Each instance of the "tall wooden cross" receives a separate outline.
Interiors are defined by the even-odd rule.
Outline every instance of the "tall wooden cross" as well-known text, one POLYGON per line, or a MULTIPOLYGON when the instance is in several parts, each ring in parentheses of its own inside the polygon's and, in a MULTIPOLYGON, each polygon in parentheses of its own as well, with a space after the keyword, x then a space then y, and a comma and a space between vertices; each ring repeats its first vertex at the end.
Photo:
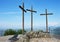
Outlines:
POLYGON ((26 12, 26 10, 24 8, 24 3, 21 4, 23 5, 18 7, 21 8, 22 12, 22 29, 23 27, 22 32, 24 35, 24 12, 26 12))
POLYGON ((31 9, 26 9, 26 10, 31 12, 31 31, 33 31, 33 12, 37 13, 35 12, 37 11, 34 11, 32 6, 31 5, 31 9))
POLYGON ((39 14, 42 15, 46 15, 46 28, 46 32, 48 32, 48 17, 47 16, 49 15, 53 15, 53 13, 47 13, 47 9, 45 9, 45 14, 39 14))

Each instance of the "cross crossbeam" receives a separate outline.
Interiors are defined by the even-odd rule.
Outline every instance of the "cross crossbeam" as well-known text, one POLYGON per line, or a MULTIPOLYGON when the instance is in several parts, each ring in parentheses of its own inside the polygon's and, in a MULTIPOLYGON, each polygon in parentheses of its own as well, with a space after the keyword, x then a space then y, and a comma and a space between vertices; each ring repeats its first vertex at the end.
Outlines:
POLYGON ((53 13, 47 13, 47 9, 45 9, 45 14, 39 14, 41 15, 45 15, 46 17, 46 32, 48 32, 48 17, 46 16, 50 15, 53 15, 53 13))
POLYGON ((31 12, 31 31, 33 31, 33 12, 36 13, 38 11, 34 11, 32 6, 31 5, 31 9, 25 9, 30 12, 31 12))
POLYGON ((53 15, 53 13, 49 13, 47 14, 39 14, 42 15, 53 15))
POLYGON ((35 12, 37 11, 26 9, 28 11, 37 13, 35 12))
POLYGON ((20 5, 19 8, 20 8, 25 12, 27 11, 22 7, 20 5))

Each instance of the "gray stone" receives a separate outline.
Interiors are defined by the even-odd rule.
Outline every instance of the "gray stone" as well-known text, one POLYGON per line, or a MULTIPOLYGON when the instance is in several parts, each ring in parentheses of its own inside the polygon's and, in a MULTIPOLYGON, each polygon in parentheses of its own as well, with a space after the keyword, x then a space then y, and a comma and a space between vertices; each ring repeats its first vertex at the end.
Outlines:
POLYGON ((22 42, 29 42, 29 40, 27 36, 26 35, 22 35, 22 37, 21 35, 19 41, 22 42))
POLYGON ((50 34, 49 33, 41 32, 36 32, 30 31, 32 32, 27 32, 26 35, 28 37, 30 38, 28 39, 33 38, 38 38, 45 37, 43 38, 47 37, 50 37, 50 34))

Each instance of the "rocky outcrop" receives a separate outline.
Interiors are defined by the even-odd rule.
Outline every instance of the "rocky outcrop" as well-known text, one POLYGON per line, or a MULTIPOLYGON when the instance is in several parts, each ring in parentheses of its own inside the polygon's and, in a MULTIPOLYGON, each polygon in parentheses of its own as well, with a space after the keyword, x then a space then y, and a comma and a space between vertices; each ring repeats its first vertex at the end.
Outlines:
MULTIPOLYGON (((22 34, 18 35, 19 40, 15 41, 15 42, 60 42, 60 39, 56 39, 56 38, 52 37, 51 38, 49 37, 48 39, 47 37, 43 37, 43 36, 48 35, 50 34, 42 33, 42 32, 37 33, 39 34, 38 37, 35 35, 36 32, 32 32, 31 35, 30 35, 30 32, 27 33, 25 35, 21 35, 22 34), (26 35, 29 34, 29 36, 26 35), (31 38, 29 36, 31 36, 31 38), (33 33, 33 36, 32 36, 33 33), (43 36, 42 36, 43 35, 43 36), (42 36, 42 37, 41 36, 42 36)), ((9 36, 3 36, 3 37, 0 37, 0 42, 11 42, 8 39, 14 36, 13 35, 9 35, 9 36)))
POLYGON ((29 39, 36 38, 47 38, 48 37, 49 39, 50 35, 48 33, 40 32, 36 32, 32 31, 30 32, 25 33, 27 34, 21 35, 20 34, 19 42, 29 42, 31 40, 29 39))
POLYGON ((21 35, 19 39, 19 42, 29 42, 29 38, 25 35, 21 35))
POLYGON ((29 38, 36 38, 47 37, 51 37, 49 33, 39 32, 35 32, 31 31, 31 32, 26 33, 26 36, 29 36, 29 38))

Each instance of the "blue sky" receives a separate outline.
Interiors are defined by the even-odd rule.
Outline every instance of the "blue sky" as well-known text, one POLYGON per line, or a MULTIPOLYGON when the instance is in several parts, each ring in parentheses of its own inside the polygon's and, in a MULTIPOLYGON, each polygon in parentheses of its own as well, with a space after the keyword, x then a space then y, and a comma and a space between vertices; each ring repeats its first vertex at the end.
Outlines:
MULTIPOLYGON (((60 0, 23 0, 25 4, 25 9, 30 9, 32 4, 33 8, 33 9, 37 11, 38 12, 33 14, 34 18, 33 16, 34 20, 33 19, 34 24, 34 27, 38 27, 36 28, 44 26, 45 28, 45 18, 47 17, 43 16, 40 16, 41 13, 45 13, 45 9, 49 10, 48 11, 48 13, 53 13, 53 15, 49 16, 48 15, 49 26, 60 26, 60 0)), ((22 28, 21 23, 22 25, 22 12, 21 9, 17 6, 22 5, 22 0, 0 0, 0 27, 3 28, 22 28)), ((28 13, 25 13, 25 28, 29 28, 30 26, 30 12, 26 12, 28 13)))

